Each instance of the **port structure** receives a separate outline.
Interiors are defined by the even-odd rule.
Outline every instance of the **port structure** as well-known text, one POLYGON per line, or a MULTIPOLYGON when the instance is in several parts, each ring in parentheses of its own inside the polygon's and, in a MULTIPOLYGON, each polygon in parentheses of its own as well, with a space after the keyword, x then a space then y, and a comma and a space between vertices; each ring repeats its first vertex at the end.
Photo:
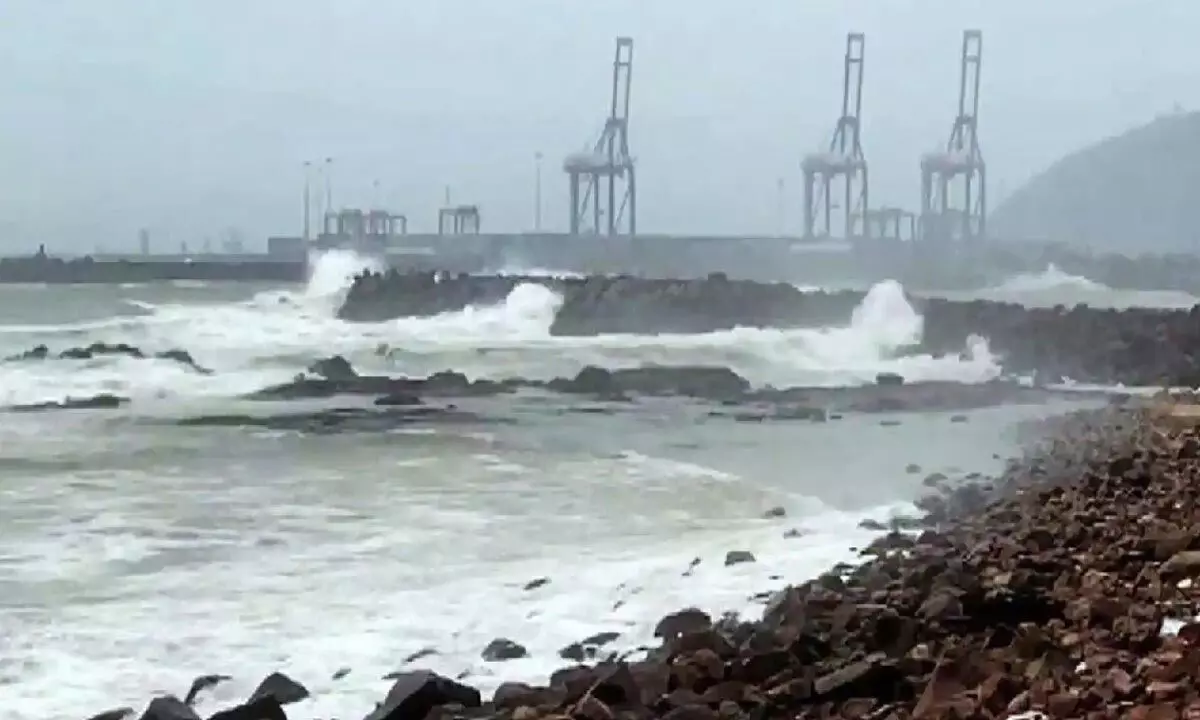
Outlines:
POLYGON ((919 229, 921 239, 935 241, 973 241, 986 237, 986 167, 978 138, 979 95, 982 52, 982 32, 974 29, 964 31, 962 40, 958 110, 945 151, 926 154, 921 159, 921 202, 919 229))
POLYGON ((438 216, 438 235, 453 235, 476 234, 480 233, 481 219, 480 208, 476 205, 457 205, 440 208, 438 216))
POLYGON ((833 195, 835 190, 845 191, 841 200, 842 232, 846 239, 868 235, 871 223, 866 222, 869 194, 868 168, 861 143, 861 120, 865 38, 863 33, 852 32, 847 35, 843 80, 842 110, 827 151, 806 156, 801 163, 804 179, 804 237, 811 239, 832 237, 836 229, 834 225, 835 207, 833 195))
POLYGON ((337 211, 327 211, 322 218, 321 231, 312 242, 313 246, 320 250, 335 249, 349 249, 362 252, 372 252, 385 250, 396 237, 407 233, 407 219, 405 215, 378 209, 343 208, 337 211))
POLYGON ((916 236, 917 214, 897 207, 879 207, 870 209, 864 215, 866 226, 864 234, 868 237, 880 241, 903 242, 911 242, 916 236))
POLYGON ((570 201, 570 234, 575 235, 584 234, 635 235, 637 206, 634 161, 630 154, 628 137, 633 55, 633 40, 629 37, 617 37, 614 55, 610 112, 599 138, 590 152, 573 153, 564 160, 563 169, 568 176, 570 201))

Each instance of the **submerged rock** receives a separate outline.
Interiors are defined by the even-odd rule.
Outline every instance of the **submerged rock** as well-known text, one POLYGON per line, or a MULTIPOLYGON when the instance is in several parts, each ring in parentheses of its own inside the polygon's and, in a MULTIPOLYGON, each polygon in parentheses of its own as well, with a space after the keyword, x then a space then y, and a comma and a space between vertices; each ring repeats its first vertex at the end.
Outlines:
MULTIPOLYGON (((76 360, 87 360, 105 356, 124 356, 139 359, 154 358, 171 360, 186 366, 198 373, 207 375, 213 373, 210 369, 200 366, 186 349, 173 349, 149 354, 138 347, 123 343, 111 343, 97 342, 87 346, 69 348, 53 356, 59 359, 76 360)), ((19 354, 7 357, 4 362, 51 359, 52 353, 44 343, 19 354)))
POLYGON ((382 432, 414 424, 463 424, 512 422, 508 419, 487 417, 450 406, 435 406, 424 405, 416 407, 358 408, 332 408, 301 412, 261 414, 236 413, 194 416, 175 421, 178 425, 186 427, 206 427, 257 428, 318 434, 349 432, 382 432))
POLYGON ((12 412, 38 412, 54 410, 89 409, 116 409, 129 402, 129 399, 109 394, 100 394, 89 397, 75 398, 69 397, 61 401, 49 401, 45 402, 13 405, 3 409, 12 412))
POLYGON ((232 680, 231 676, 220 674, 210 674, 196 677, 192 683, 184 699, 186 705, 193 705, 199 694, 208 689, 212 688, 225 681, 232 680))
POLYGON ((744 550, 731 550, 726 553, 724 561, 724 565, 727 567, 739 564, 756 562, 756 558, 751 552, 744 550))
POLYGON ((481 653, 481 657, 488 662, 497 662, 528 657, 528 650, 520 644, 506 638, 496 638, 489 643, 481 653))
MULTIPOLYGON (((650 365, 612 370, 587 365, 571 378, 560 377, 548 381, 520 378, 471 380, 461 373, 447 369, 424 378, 359 375, 343 357, 335 356, 312 365, 330 377, 298 377, 292 381, 260 390, 246 397, 255 400, 282 400, 323 398, 345 395, 376 395, 376 406, 405 408, 422 405, 424 398, 476 398, 510 394, 522 388, 584 396, 598 400, 626 402, 636 397, 685 397, 720 404, 708 414, 714 417, 728 416, 740 421, 791 420, 822 422, 843 412, 870 413, 968 409, 1015 403, 1039 403, 1058 397, 1082 398, 1083 394, 1028 387, 1020 383, 1001 381, 971 384, 938 381, 844 387, 753 388, 748 380, 728 367, 688 365, 676 366, 650 365)), ((612 406, 577 410, 612 413, 612 406)))

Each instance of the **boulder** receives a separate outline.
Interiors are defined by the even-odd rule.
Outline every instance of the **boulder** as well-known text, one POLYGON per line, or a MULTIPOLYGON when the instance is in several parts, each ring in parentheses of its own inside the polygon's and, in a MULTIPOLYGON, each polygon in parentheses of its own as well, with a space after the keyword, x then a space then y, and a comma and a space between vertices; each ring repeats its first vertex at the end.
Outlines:
POLYGON ((480 693, 475 689, 427 670, 402 673, 396 678, 384 701, 364 720, 424 720, 433 708, 449 705, 455 705, 466 708, 479 708, 482 703, 480 693))

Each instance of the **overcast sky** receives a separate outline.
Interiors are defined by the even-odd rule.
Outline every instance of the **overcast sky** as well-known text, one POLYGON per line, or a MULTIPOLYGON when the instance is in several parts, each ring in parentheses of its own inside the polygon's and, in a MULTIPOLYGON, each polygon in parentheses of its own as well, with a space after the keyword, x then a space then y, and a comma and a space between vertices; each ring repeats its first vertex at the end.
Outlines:
MULTIPOLYGON (((41 240, 64 250, 135 248, 137 228, 149 227, 157 244, 193 243, 235 225, 255 247, 269 234, 300 233, 303 160, 334 156, 334 204, 370 205, 376 179, 385 204, 408 214, 413 231, 432 228, 447 184, 455 201, 480 204, 486 230, 520 231, 533 224, 534 154, 544 152, 544 218, 550 228, 566 225, 566 185, 560 158, 595 141, 606 111, 614 39, 620 33, 635 37, 631 140, 639 171, 640 229, 649 232, 773 232, 777 225, 776 178, 799 197, 799 159, 828 141, 840 105, 841 61, 847 31, 866 33, 864 144, 872 174, 872 204, 916 204, 919 154, 944 142, 955 112, 961 30, 976 26, 984 31, 981 137, 996 199, 1065 152, 1151 119, 1175 106, 1200 107, 1200 50, 1193 44, 1200 8, 1194 0, 663 0, 3 0, 0 4, 0 251, 11 252, 41 240)), ((801 205, 793 200, 787 210, 787 230, 797 231, 801 205)))

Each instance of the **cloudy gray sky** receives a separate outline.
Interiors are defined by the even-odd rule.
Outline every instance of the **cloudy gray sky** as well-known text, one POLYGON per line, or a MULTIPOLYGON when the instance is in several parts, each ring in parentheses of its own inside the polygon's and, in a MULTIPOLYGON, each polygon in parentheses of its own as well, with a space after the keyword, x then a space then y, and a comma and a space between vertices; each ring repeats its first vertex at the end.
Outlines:
MULTIPOLYGON (((0 250, 13 251, 40 239, 65 250, 134 248, 137 228, 148 225, 160 243, 194 242, 232 224, 257 246, 267 234, 299 233, 302 160, 335 156, 334 193, 338 204, 369 204, 375 179, 386 202, 409 215, 413 230, 431 229, 446 184, 457 202, 480 203, 488 229, 517 231, 532 226, 534 153, 545 152, 545 224, 564 225, 566 183, 559 170, 560 157, 593 141, 606 110, 613 37, 624 33, 636 38, 631 138, 640 169, 640 229, 658 232, 772 232, 776 226, 776 177, 799 193, 799 157, 827 141, 838 109, 845 32, 867 33, 864 141, 873 175, 873 203, 912 205, 916 200, 918 155, 945 140, 956 102, 960 33, 967 26, 984 30, 982 137, 997 197, 1063 153, 1171 110, 1200 106, 1200 51, 1193 46, 1200 8, 1193 0, 741 0, 5 0, 0 3, 0 250)), ((801 210, 793 202, 786 223, 795 232, 801 210)))

